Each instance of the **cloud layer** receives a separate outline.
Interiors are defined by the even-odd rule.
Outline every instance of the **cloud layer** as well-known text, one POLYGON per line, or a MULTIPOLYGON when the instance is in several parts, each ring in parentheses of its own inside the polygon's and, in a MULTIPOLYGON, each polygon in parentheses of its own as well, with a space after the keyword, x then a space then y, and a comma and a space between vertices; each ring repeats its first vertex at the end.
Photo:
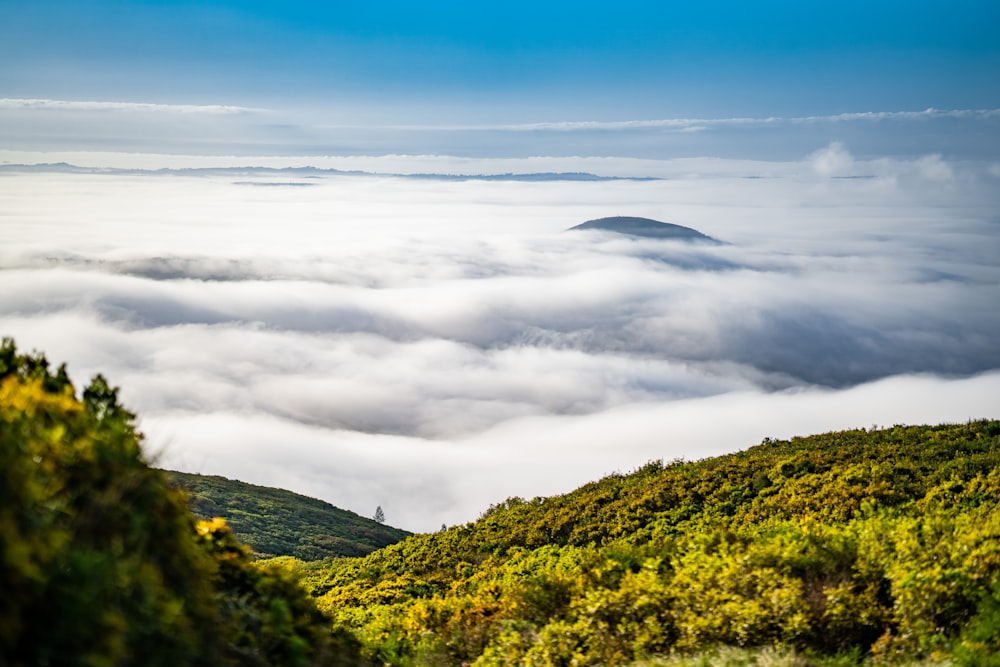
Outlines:
MULTIPOLYGON (((751 445, 761 439, 851 426, 995 417, 1000 370, 997 178, 989 164, 950 161, 937 154, 907 159, 858 160, 843 144, 831 144, 796 162, 666 161, 643 165, 667 181, 499 182, 315 175, 307 179, 239 171, 202 176, 179 173, 121 175, 7 172, 0 176, 0 330, 69 364, 75 378, 102 372, 121 387, 164 465, 286 486, 368 515, 380 503, 392 523, 419 530, 468 519, 505 496, 561 492, 614 469, 630 469, 652 458, 700 457, 751 445), (643 215, 690 226, 729 243, 714 248, 563 231, 584 220, 614 214, 643 215)), ((579 159, 576 170, 598 172, 606 162, 579 159)), ((444 172, 456 161, 426 159, 444 172)))
POLYGON ((86 100, 0 98, 0 143, 12 150, 124 151, 134 153, 265 156, 309 155, 370 156, 390 153, 452 155, 470 158, 501 157, 523 159, 535 156, 609 156, 653 159, 712 156, 790 161, 818 146, 837 140, 864 147, 866 159, 877 155, 913 158, 914 136, 919 135, 919 150, 980 159, 995 157, 1000 151, 1000 109, 908 109, 859 111, 828 115, 571 119, 541 120, 533 122, 477 122, 477 116, 454 118, 439 110, 436 122, 413 123, 393 116, 391 103, 361 114, 337 115, 329 110, 86 100))

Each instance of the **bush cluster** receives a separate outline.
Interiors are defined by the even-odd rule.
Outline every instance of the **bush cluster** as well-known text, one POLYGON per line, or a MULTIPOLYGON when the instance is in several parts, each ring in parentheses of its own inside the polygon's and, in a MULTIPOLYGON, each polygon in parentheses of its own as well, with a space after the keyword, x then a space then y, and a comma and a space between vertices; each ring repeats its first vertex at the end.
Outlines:
POLYGON ((336 633, 286 568, 257 566, 222 521, 197 523, 188 511, 184 495, 144 460, 133 416, 118 403, 117 391, 98 375, 78 399, 64 367, 52 370, 42 354, 20 355, 12 340, 0 343, 0 583, 0 664, 13 666, 62 665, 112 666, 119 665, 354 665, 363 663, 348 635, 336 633))
POLYGON ((949 659, 956 665, 988 665, 1000 649, 1000 421, 980 421, 962 425, 855 430, 763 444, 740 453, 698 462, 651 463, 629 475, 616 474, 558 498, 509 499, 489 509, 478 521, 434 534, 416 536, 362 558, 337 560, 307 572, 306 583, 339 626, 355 632, 372 658, 396 665, 613 665, 734 647, 780 650, 806 656, 841 656, 839 664, 949 659))

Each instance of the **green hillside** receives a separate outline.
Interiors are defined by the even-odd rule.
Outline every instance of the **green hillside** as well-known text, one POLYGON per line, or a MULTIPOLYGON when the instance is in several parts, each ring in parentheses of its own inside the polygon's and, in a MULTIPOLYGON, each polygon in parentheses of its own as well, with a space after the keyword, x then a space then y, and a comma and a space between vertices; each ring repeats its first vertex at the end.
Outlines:
POLYGON ((489 509, 478 521, 438 533, 415 536, 362 558, 344 559, 303 568, 307 585, 338 627, 355 632, 372 658, 396 665, 616 665, 671 655, 717 651, 719 646, 764 647, 798 656, 796 664, 819 664, 835 655, 837 665, 876 661, 950 660, 957 665, 998 665, 1000 641, 1000 421, 981 421, 967 424, 846 431, 784 441, 768 441, 740 453, 697 462, 651 463, 629 475, 612 475, 563 496, 525 500, 514 498, 489 509))
POLYGON ((291 556, 306 561, 338 556, 361 556, 402 539, 410 533, 335 507, 323 501, 279 489, 254 485, 221 477, 167 471, 167 475, 188 494, 191 511, 200 519, 224 518, 238 539, 252 548, 258 557, 291 556))
MULTIPOLYGON (((475 522, 430 534, 415 535, 361 557, 306 561, 285 557, 255 561, 222 519, 196 521, 174 479, 146 464, 132 414, 117 402, 117 391, 99 375, 78 395, 63 366, 53 370, 41 354, 22 355, 8 338, 0 344, 0 648, 0 665, 25 665, 526 665, 530 666, 809 665, 911 664, 964 667, 1000 667, 1000 421, 848 431, 764 443, 743 452, 696 462, 650 463, 630 474, 611 475, 563 496, 527 500, 512 498, 489 509, 475 522)), ((311 500, 212 478, 194 478, 195 502, 207 515, 222 507, 237 519, 258 515, 253 531, 310 518, 311 500)))

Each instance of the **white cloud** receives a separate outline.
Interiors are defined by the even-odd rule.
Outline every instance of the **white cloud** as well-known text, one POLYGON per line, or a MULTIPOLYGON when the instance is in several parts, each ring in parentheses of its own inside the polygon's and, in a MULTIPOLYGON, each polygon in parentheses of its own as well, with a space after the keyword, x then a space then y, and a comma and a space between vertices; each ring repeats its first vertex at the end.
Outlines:
POLYGON ((935 154, 922 157, 917 161, 917 165, 919 172, 925 179, 933 181, 946 182, 952 180, 955 176, 954 171, 950 165, 943 159, 941 155, 935 154))
MULTIPOLYGON (((1000 109, 955 109, 945 110, 930 108, 913 112, 908 110, 892 111, 852 112, 828 115, 806 116, 788 116, 689 118, 640 119, 609 121, 590 120, 586 121, 557 121, 510 124, 426 125, 387 125, 382 128, 397 130, 498 131, 530 132, 547 131, 560 131, 567 132, 601 130, 606 131, 617 131, 653 129, 687 131, 702 131, 712 127, 741 126, 813 125, 836 123, 894 121, 911 121, 949 119, 992 119, 1000 116, 1000 109)), ((371 126, 357 125, 338 125, 333 127, 352 129, 361 129, 371 126)))
MULTIPOLYGON (((100 371, 117 385, 166 465, 292 488, 368 515, 381 503, 391 523, 424 530, 469 519, 505 496, 562 492, 610 471, 631 469, 652 458, 695 458, 751 445, 761 439, 876 423, 927 422, 994 416, 1000 363, 995 189, 968 166, 937 158, 861 160, 834 144, 800 162, 773 163, 703 159, 653 162, 592 159, 585 164, 604 169, 629 166, 672 176, 658 181, 504 182, 309 175, 310 188, 279 185, 300 176, 246 173, 83 174, 8 170, 0 175, 0 331, 68 366, 78 382, 100 371), (616 214, 644 215, 694 227, 730 243, 697 247, 562 231, 586 219, 616 214), (869 178, 827 178, 844 172, 869 178)), ((468 167, 566 164, 554 158, 528 162, 397 157, 347 159, 350 164, 468 167)))
POLYGON ((855 112, 821 116, 765 117, 557 120, 522 123, 457 123, 421 124, 385 122, 336 123, 336 109, 260 109, 241 106, 0 98, 0 141, 9 151, 36 152, 90 151, 174 155, 264 157, 270 161, 280 157, 309 155, 321 162, 333 155, 355 156, 364 162, 372 156, 464 155, 479 158, 527 159, 536 156, 557 156, 570 163, 581 156, 657 160, 666 156, 696 158, 719 156, 788 161, 830 141, 831 133, 866 154, 911 156, 917 135, 922 152, 980 159, 997 154, 1000 109, 985 109, 855 112))
POLYGON ((433 440, 325 429, 277 418, 237 413, 189 413, 145 418, 143 428, 153 434, 164 466, 236 477, 251 482, 292 488, 368 516, 378 504, 385 508, 390 524, 426 531, 471 520, 491 504, 515 495, 526 497, 562 493, 614 471, 629 471, 652 459, 697 459, 751 447, 765 437, 781 438, 840 429, 911 423, 961 422, 995 414, 995 397, 1000 391, 1000 373, 963 378, 897 377, 840 391, 809 390, 778 393, 740 392, 670 402, 638 403, 576 417, 547 415, 515 420, 463 439, 433 440))
POLYGON ((850 174, 854 165, 854 158, 841 142, 833 142, 825 148, 815 152, 810 157, 813 169, 822 176, 844 176, 850 174))
POLYGON ((64 100, 45 99, 0 98, 0 110, 63 111, 104 111, 149 112, 181 114, 231 114, 258 113, 265 110, 255 108, 227 105, 202 105, 109 101, 64 100))

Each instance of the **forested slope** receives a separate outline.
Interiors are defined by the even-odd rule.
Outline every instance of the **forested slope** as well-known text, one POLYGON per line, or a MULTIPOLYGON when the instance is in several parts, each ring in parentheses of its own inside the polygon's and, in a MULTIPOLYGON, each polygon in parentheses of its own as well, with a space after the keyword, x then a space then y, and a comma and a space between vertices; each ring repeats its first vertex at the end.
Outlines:
POLYGON ((175 484, 189 494, 189 508, 199 519, 224 518, 238 539, 252 548, 258 557, 293 556, 302 560, 315 560, 327 557, 365 555, 379 548, 397 542, 411 533, 388 526, 333 506, 326 502, 281 489, 259 486, 221 477, 166 471, 175 484))
POLYGON ((526 501, 514 498, 490 509, 476 522, 433 534, 415 536, 363 558, 333 561, 304 569, 319 606, 363 640, 371 656, 393 664, 562 665, 618 665, 671 652, 698 652, 718 645, 783 647, 817 656, 838 654, 885 661, 951 657, 957 664, 987 665, 1000 648, 1000 421, 981 421, 967 424, 854 430, 762 444, 739 453, 697 462, 651 463, 629 475, 613 475, 563 496, 526 501))

